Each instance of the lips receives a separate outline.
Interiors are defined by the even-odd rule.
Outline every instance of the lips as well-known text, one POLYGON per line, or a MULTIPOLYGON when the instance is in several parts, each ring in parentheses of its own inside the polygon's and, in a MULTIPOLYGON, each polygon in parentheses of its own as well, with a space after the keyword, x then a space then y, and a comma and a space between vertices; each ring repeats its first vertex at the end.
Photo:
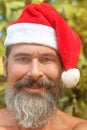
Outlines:
POLYGON ((41 92, 43 89, 43 87, 39 86, 35 84, 32 86, 27 87, 29 86, 26 87, 26 85, 23 89, 27 92, 32 93, 41 92))
POLYGON ((25 88, 26 91, 30 93, 31 92, 41 92, 41 89, 30 89, 30 87, 27 91, 25 88))

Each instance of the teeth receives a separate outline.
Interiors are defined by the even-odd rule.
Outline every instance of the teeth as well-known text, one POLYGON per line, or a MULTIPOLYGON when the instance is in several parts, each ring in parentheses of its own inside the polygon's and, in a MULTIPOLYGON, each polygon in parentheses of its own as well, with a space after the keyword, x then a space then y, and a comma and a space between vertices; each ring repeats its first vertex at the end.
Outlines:
POLYGON ((41 86, 37 86, 36 84, 33 85, 28 88, 37 89, 41 88, 41 86))

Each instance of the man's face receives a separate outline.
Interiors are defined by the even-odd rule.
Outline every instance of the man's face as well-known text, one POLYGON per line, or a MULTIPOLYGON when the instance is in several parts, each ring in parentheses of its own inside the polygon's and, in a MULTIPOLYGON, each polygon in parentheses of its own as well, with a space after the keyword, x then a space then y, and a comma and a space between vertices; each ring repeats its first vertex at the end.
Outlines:
MULTIPOLYGON (((4 59, 4 63, 7 60, 7 67, 5 69, 7 75, 7 79, 10 86, 13 87, 17 80, 28 77, 32 78, 36 80, 49 78, 51 80, 56 83, 60 80, 60 78, 62 70, 61 62, 59 56, 55 50, 51 48, 44 46, 38 45, 34 45, 23 44, 19 45, 15 45, 13 46, 9 56, 8 58, 9 59, 4 59)), ((32 92, 32 93, 45 91, 45 88, 37 88, 39 87, 35 85, 33 88, 29 88, 25 86, 26 87, 22 88, 28 92, 32 92)))
POLYGON ((49 47, 39 45, 27 44, 22 44, 20 45, 14 45, 12 48, 8 58, 6 57, 4 57, 4 71, 7 77, 8 84, 10 87, 10 94, 13 93, 13 94, 12 98, 11 95, 7 94, 7 106, 11 106, 11 101, 12 103, 12 108, 9 108, 12 110, 16 112, 17 113, 16 111, 18 111, 17 118, 21 124, 28 128, 29 127, 33 128, 34 127, 39 127, 45 124, 46 122, 45 118, 47 118, 47 116, 52 114, 55 108, 54 98, 59 89, 58 87, 61 74, 62 70, 62 67, 59 55, 58 54, 55 50, 49 47), (14 106, 13 100, 17 103, 15 107, 14 106), (35 117, 35 113, 36 115, 36 119, 34 119, 32 115, 35 117), (20 110, 22 107, 23 104, 23 109, 21 110, 20 110), (23 110, 25 114, 23 115, 23 110), (43 122, 41 125, 41 121, 43 122), (15 109, 15 110, 12 109, 16 108, 15 109), (22 113, 21 116, 20 113, 21 113, 22 113), (19 109, 18 107, 19 104, 19 109), (30 120, 30 125, 29 123, 30 120), (5 64, 6 62, 6 66, 5 64), (15 96, 16 94, 16 98, 15 96), (28 115, 29 113, 29 117, 28 115))

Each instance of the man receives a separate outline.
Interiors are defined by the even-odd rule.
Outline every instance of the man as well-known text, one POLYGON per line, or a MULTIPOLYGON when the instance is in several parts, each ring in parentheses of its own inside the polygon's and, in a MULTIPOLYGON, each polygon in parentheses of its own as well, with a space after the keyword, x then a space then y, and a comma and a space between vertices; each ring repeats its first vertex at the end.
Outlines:
POLYGON ((70 116, 64 113, 57 109, 57 102, 60 95, 60 80, 62 79, 63 83, 68 87, 73 87, 78 83, 80 75, 79 70, 75 68, 78 60, 81 45, 81 41, 77 34, 70 28, 64 20, 52 6, 48 4, 44 3, 45 4, 31 4, 26 6, 18 20, 14 22, 8 27, 7 32, 7 36, 4 44, 6 48, 6 56, 3 57, 3 61, 4 75, 7 77, 8 85, 6 88, 5 102, 6 101, 7 108, 0 110, 0 130, 33 130, 31 129, 38 130, 73 130, 77 125, 87 121, 81 119, 70 116))

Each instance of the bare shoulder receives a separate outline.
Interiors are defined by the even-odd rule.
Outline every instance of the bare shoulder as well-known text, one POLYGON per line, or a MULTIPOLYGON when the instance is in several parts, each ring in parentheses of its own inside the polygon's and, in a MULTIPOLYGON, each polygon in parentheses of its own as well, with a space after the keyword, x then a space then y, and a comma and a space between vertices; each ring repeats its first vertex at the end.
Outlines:
POLYGON ((69 122, 71 118, 72 119, 71 122, 73 121, 76 122, 84 122, 85 121, 86 123, 86 120, 73 116, 70 115, 62 111, 58 110, 58 112, 56 112, 64 118, 68 120, 69 122))
POLYGON ((77 125, 72 129, 74 130, 87 130, 87 122, 83 122, 85 123, 81 123, 77 125))
POLYGON ((2 127, 0 127, 0 130, 8 130, 6 128, 2 127))
POLYGON ((10 114, 6 108, 2 108, 4 109, 0 109, 0 126, 3 125, 9 124, 11 122, 9 120, 11 119, 11 115, 10 114))
POLYGON ((0 119, 4 117, 2 116, 7 116, 8 112, 6 108, 2 108, 1 110, 0 108, 0 119))
MULTIPOLYGON (((77 126, 79 126, 77 125, 85 122, 86 122, 86 120, 72 116, 65 113, 61 111, 58 111, 58 113, 60 116, 63 123, 64 125, 64 122, 67 126, 68 127, 72 129, 74 130, 73 127, 74 129, 76 125, 77 126)), ((81 129, 76 129, 75 130, 79 130, 80 130, 81 129)), ((85 130, 85 129, 82 129, 81 130, 85 130)), ((86 125, 86 124, 85 123, 85 125, 86 125)), ((87 126, 86 129, 87 129, 87 126)))
POLYGON ((0 130, 13 130, 11 129, 13 128, 9 127, 0 126, 0 130))
POLYGON ((9 111, 5 108, 1 109, 0 110, 0 130, 5 130, 5 128, 1 129, 2 127, 3 126, 8 127, 6 128, 14 126, 16 123, 14 118, 9 111))

